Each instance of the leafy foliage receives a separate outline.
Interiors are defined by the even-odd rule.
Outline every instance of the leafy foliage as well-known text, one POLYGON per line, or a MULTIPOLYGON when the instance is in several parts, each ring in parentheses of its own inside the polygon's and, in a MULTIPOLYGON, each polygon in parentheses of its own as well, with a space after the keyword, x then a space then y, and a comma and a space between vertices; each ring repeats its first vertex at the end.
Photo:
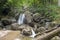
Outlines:
POLYGON ((8 7, 9 8, 12 10, 15 10, 13 12, 10 11, 9 15, 15 14, 15 12, 16 14, 15 9, 18 13, 19 12, 23 9, 25 8, 29 8, 27 9, 30 10, 32 12, 36 12, 40 13, 41 16, 42 14, 42 17, 52 19, 50 20, 54 20, 59 17, 59 15, 58 17, 59 13, 58 10, 59 12, 59 7, 57 6, 57 2, 59 1, 56 0, 0 0, 1 4, 0 5, 0 14, 2 14, 2 10, 3 10, 8 7), (45 16, 43 16, 43 15, 44 15, 45 16))

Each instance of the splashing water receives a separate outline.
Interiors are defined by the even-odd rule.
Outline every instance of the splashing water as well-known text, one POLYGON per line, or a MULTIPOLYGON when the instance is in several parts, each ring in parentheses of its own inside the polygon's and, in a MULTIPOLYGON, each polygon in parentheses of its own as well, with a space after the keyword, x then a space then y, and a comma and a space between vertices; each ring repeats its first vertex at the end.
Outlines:
POLYGON ((34 31, 33 30, 34 29, 31 29, 32 31, 32 35, 28 37, 30 37, 34 38, 36 35, 34 31))
POLYGON ((18 22, 19 26, 21 23, 22 25, 25 17, 25 14, 20 14, 19 17, 18 22))

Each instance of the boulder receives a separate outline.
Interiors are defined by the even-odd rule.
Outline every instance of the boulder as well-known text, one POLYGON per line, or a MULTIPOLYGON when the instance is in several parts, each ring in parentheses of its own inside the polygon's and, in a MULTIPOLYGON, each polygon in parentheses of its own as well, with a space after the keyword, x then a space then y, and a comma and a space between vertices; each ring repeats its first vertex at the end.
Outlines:
POLYGON ((16 23, 12 24, 11 25, 11 29, 14 30, 20 30, 22 34, 26 36, 31 35, 31 27, 28 25, 24 24, 20 25, 16 23))
POLYGON ((28 25, 24 25, 22 30, 22 34, 26 36, 28 36, 32 35, 32 31, 31 30, 32 28, 28 25))
POLYGON ((10 25, 8 25, 6 26, 5 27, 6 30, 11 30, 12 28, 12 26, 10 25))
MULTIPOLYGON (((25 13, 25 17, 27 21, 27 23, 33 22, 32 21, 32 13, 28 11, 23 12, 25 13)), ((25 20, 24 22, 26 23, 25 20)))
POLYGON ((5 18, 7 19, 1 19, 1 21, 4 26, 11 25, 12 23, 16 23, 16 20, 12 18, 11 19, 5 18))
POLYGON ((11 25, 13 31, 14 30, 20 30, 22 34, 23 35, 28 36, 32 34, 31 31, 31 27, 30 26, 25 24, 19 25, 16 23, 15 23, 11 25))
POLYGON ((33 21, 37 23, 41 21, 39 13, 35 13, 34 15, 33 13, 33 21))
POLYGON ((24 29, 22 32, 23 35, 28 36, 32 35, 32 33, 30 29, 26 30, 28 29, 24 29))
POLYGON ((10 25, 11 23, 13 23, 8 20, 2 20, 2 24, 5 25, 3 26, 10 25))
POLYGON ((38 29, 37 27, 36 33, 40 32, 41 33, 47 30, 43 27, 39 27, 38 29))
POLYGON ((51 39, 52 40, 60 40, 60 37, 58 36, 56 36, 51 39))
POLYGON ((18 29, 19 25, 18 23, 15 23, 11 24, 12 29, 11 27, 11 29, 14 30, 18 30, 19 28, 18 29))

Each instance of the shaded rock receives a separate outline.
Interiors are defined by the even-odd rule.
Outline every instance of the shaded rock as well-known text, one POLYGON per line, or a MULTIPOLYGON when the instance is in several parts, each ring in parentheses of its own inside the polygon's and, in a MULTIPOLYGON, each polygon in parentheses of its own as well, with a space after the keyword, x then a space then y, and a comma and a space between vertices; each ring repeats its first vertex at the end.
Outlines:
POLYGON ((0 20, 0 28, 3 28, 3 26, 0 20))
POLYGON ((43 27, 39 27, 38 29, 37 27, 36 33, 41 32, 41 33, 45 31, 46 29, 43 27))
POLYGON ((57 35, 60 37, 60 34, 57 35))
POLYGON ((3 26, 0 20, 0 31, 3 27, 3 26))
POLYGON ((16 20, 12 18, 13 19, 2 19, 1 21, 4 26, 11 25, 11 24, 16 22, 16 20))
POLYGON ((34 27, 35 24, 32 22, 27 24, 30 25, 28 26, 34 27))
POLYGON ((2 20, 2 24, 5 25, 3 26, 10 25, 11 23, 13 23, 8 20, 2 20))
POLYGON ((60 37, 58 36, 56 36, 51 39, 52 40, 60 40, 60 37))
POLYGON ((33 13, 33 21, 37 23, 41 21, 39 13, 35 13, 34 15, 33 13))
POLYGON ((16 19, 13 18, 9 20, 13 23, 16 23, 16 19))

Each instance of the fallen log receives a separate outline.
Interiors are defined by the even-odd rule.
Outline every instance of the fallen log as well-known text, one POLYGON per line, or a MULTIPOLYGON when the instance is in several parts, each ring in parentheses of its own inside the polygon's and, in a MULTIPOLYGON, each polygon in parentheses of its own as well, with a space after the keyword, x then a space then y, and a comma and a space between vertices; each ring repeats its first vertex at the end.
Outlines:
POLYGON ((39 40, 48 40, 57 35, 60 33, 60 27, 58 27, 58 28, 50 32, 43 35, 37 37, 36 39, 39 40))
POLYGON ((58 28, 59 27, 55 27, 49 30, 47 30, 41 33, 39 33, 41 32, 37 33, 35 37, 38 37, 36 36, 41 35, 45 33, 48 33, 58 28))

